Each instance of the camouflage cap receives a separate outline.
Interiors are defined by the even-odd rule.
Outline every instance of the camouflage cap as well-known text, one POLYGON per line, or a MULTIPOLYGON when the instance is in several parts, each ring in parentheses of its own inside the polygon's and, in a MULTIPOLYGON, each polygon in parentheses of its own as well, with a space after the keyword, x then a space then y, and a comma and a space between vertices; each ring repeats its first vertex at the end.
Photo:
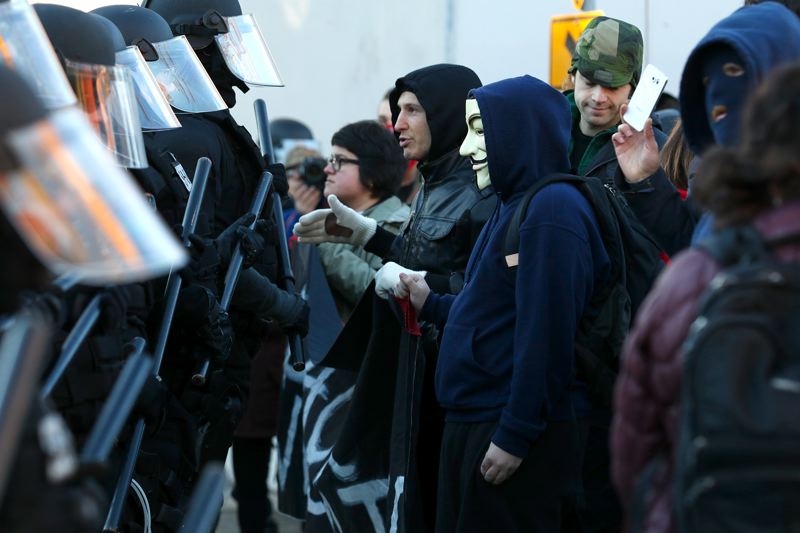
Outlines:
POLYGON ((643 58, 643 41, 639 28, 621 20, 600 16, 590 21, 576 44, 569 73, 573 73, 577 70, 592 82, 606 87, 617 87, 630 83, 635 86, 640 78, 643 58))

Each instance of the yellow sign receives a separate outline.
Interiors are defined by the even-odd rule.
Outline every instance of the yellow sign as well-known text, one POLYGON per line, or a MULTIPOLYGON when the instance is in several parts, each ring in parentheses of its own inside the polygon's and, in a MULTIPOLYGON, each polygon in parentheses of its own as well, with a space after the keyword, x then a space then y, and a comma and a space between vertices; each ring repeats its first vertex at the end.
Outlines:
POLYGON ((576 10, 582 10, 585 2, 585 0, 573 0, 573 4, 576 10))
POLYGON ((567 72, 571 64, 572 56, 577 42, 582 32, 591 20, 598 16, 604 15, 603 11, 598 10, 565 15, 556 15, 551 18, 550 78, 550 84, 559 89, 564 88, 564 83, 567 78, 567 72))

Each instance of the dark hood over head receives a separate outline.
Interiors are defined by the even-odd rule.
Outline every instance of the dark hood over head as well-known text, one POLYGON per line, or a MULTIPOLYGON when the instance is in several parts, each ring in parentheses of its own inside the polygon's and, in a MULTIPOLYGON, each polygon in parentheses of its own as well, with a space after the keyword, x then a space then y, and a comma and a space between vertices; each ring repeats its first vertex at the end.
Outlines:
POLYGON ((472 70, 464 66, 449 64, 438 64, 416 70, 397 80, 389 96, 389 101, 392 113, 392 123, 396 123, 399 113, 398 101, 401 94, 406 91, 414 93, 425 111, 431 134, 431 146, 427 161, 432 161, 459 147, 467 132, 464 117, 464 102, 470 90, 481 87, 481 81, 472 70))
POLYGON ((477 100, 483 124, 489 170, 492 185, 504 201, 530 188, 535 181, 553 173, 568 172, 570 167, 568 152, 571 133, 571 113, 569 104, 565 96, 541 80, 526 75, 493 83, 470 92, 477 100))
POLYGON ((689 145, 695 154, 700 154, 715 142, 705 108, 705 91, 702 72, 703 64, 708 52, 720 46, 727 46, 733 49, 743 62, 743 66, 749 78, 751 92, 776 66, 800 59, 800 19, 786 7, 776 2, 765 2, 757 5, 742 7, 716 24, 691 52, 683 71, 680 89, 681 113, 684 131, 689 145))

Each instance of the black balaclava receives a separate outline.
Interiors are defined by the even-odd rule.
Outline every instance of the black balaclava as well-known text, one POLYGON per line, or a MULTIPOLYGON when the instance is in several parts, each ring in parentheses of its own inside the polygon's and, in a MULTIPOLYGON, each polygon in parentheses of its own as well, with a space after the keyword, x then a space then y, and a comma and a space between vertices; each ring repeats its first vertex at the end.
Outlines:
POLYGON ((393 124, 396 123, 399 113, 398 101, 401 94, 406 91, 414 93, 425 111, 431 134, 431 146, 426 161, 433 161, 446 154, 459 148, 467 133, 467 129, 464 117, 464 103, 470 90, 481 87, 481 81, 471 69, 460 65, 446 64, 438 64, 416 70, 397 80, 389 96, 393 124))
POLYGON ((250 90, 246 83, 234 75, 227 66, 223 57, 216 44, 212 44, 202 49, 196 50, 196 54, 211 78, 216 88, 229 108, 235 107, 236 101, 236 96, 233 88, 238 87, 244 94, 250 90))

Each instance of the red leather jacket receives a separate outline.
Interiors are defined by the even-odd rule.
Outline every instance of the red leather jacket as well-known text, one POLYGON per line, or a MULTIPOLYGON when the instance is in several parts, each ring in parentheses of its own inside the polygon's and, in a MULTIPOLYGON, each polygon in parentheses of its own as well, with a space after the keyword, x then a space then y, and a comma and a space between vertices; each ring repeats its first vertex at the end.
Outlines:
MULTIPOLYGON (((671 532, 676 530, 671 503, 674 449, 677 438, 683 356, 682 347, 690 326, 698 314, 698 300, 711 280, 721 270, 718 264, 703 252, 691 249, 678 255, 660 277, 640 310, 626 344, 621 372, 615 390, 615 416, 612 429, 612 477, 624 507, 629 510, 635 487, 643 468, 657 455, 669 457, 668 464, 653 476, 652 484, 645 500, 644 532, 671 532)), ((800 201, 762 213, 755 221, 756 228, 768 239, 777 239, 787 235, 800 234, 800 201)), ((800 263, 800 244, 791 244, 776 250, 780 260, 800 263)))

